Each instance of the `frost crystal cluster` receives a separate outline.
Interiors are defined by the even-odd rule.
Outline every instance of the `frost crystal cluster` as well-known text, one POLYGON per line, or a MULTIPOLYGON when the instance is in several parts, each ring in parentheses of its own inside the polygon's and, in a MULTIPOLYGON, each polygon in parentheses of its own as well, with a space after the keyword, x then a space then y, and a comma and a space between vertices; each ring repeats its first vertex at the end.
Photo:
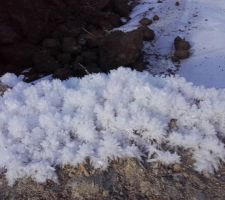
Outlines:
POLYGON ((146 159, 150 162, 157 161, 167 164, 179 162, 180 158, 179 152, 177 147, 181 147, 192 152, 195 162, 194 166, 197 171, 207 170, 211 172, 219 167, 220 162, 225 160, 225 150, 223 142, 225 138, 225 90, 207 89, 203 87, 196 87, 179 77, 170 77, 164 78, 154 77, 147 73, 141 73, 124 68, 120 68, 107 75, 103 74, 90 75, 81 79, 73 78, 66 81, 54 80, 50 81, 44 80, 34 84, 24 83, 12 74, 7 74, 0 78, 1 82, 12 86, 0 99, 0 168, 7 169, 6 176, 11 184, 18 178, 30 176, 40 182, 50 179, 56 180, 55 167, 68 164, 75 165, 83 162, 88 157, 95 168, 106 168, 110 160, 119 158, 134 157, 140 159, 146 159))

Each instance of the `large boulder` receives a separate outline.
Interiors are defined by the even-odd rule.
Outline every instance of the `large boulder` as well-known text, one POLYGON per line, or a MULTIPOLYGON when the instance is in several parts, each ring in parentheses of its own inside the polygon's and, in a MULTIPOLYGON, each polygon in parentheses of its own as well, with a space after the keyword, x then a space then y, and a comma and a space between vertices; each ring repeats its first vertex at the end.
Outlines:
POLYGON ((143 42, 143 31, 140 29, 138 29, 133 31, 129 32, 116 31, 112 32, 105 37, 104 37, 100 43, 100 66, 103 71, 108 71, 112 69, 114 69, 120 66, 133 66, 135 67, 139 61, 141 56, 142 56, 143 42))

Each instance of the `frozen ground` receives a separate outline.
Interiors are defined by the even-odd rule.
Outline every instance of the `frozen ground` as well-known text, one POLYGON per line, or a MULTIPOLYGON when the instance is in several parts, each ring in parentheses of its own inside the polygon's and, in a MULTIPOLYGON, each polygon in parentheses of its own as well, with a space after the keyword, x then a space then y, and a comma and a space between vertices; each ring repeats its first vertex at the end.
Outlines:
POLYGON ((173 40, 178 35, 186 38, 192 45, 192 56, 188 59, 182 62, 179 68, 178 74, 184 77, 189 81, 197 85, 203 85, 207 87, 225 88, 225 39, 224 35, 225 31, 225 2, 222 0, 171 0, 163 0, 159 4, 157 0, 141 0, 139 5, 136 7, 131 15, 131 21, 120 29, 125 30, 129 30, 138 26, 139 20, 143 17, 151 17, 156 14, 160 17, 159 21, 153 23, 151 27, 156 33, 156 38, 153 44, 146 44, 146 59, 149 60, 149 69, 153 74, 167 73, 168 70, 176 72, 178 68, 171 63, 170 59, 173 49, 173 40), (175 6, 176 1, 180 3, 179 6, 175 6))

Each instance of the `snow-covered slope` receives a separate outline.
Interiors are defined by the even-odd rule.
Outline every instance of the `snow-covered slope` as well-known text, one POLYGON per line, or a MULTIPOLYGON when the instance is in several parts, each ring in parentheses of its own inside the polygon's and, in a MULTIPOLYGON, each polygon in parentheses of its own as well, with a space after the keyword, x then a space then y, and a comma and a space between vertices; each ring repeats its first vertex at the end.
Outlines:
POLYGON ((192 22, 192 27, 189 32, 190 36, 190 40, 193 46, 193 54, 191 58, 182 63, 181 68, 179 74, 185 77, 189 81, 191 81, 198 85, 204 85, 208 87, 225 88, 225 0, 188 0, 189 6, 187 9, 189 12, 189 18, 192 22), (197 16, 193 18, 195 12, 197 16))
POLYGON ((192 56, 188 59, 182 62, 178 73, 189 81, 190 81, 197 85, 203 85, 207 87, 225 88, 225 39, 224 35, 225 31, 225 0, 163 0, 159 4, 157 0, 140 0, 140 4, 136 7, 134 9, 131 15, 131 20, 124 26, 119 29, 127 31, 139 26, 139 20, 144 17, 152 18, 156 13, 160 18, 160 20, 155 22, 150 26, 156 33, 156 39, 152 44, 146 43, 145 48, 146 54, 146 59, 150 61, 149 70, 155 74, 165 73, 169 69, 176 72, 176 68, 170 60, 173 49, 173 41, 176 36, 184 37, 191 42, 192 48, 192 56), (176 6, 176 2, 179 2, 179 6, 176 6))
POLYGON ((180 146, 193 152, 193 157, 195 161, 195 169, 199 171, 204 170, 212 171, 218 168, 221 161, 225 160, 225 150, 223 142, 225 135, 225 90, 208 89, 196 87, 179 77, 169 78, 152 77, 149 73, 141 73, 121 68, 107 75, 101 74, 89 75, 82 79, 72 78, 63 82, 56 80, 51 81, 43 80, 33 85, 22 82, 13 75, 7 74, 0 79, 3 83, 8 84, 13 88, 0 97, 0 168, 7 168, 7 179, 12 183, 17 178, 31 176, 41 182, 48 178, 55 179, 55 166, 68 164, 75 165, 84 162, 85 158, 89 157, 93 166, 97 168, 106 168, 109 160, 118 158, 133 157, 146 159, 150 162, 159 160, 166 164, 178 162, 180 156, 176 147, 180 146))

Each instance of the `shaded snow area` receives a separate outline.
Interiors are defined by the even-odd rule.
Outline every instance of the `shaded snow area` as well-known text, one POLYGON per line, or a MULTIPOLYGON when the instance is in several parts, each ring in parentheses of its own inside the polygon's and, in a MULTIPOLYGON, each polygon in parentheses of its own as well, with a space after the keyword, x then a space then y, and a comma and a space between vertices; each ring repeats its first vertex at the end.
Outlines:
POLYGON ((40 182, 50 179, 57 180, 54 167, 68 164, 75 165, 81 163, 88 157, 95 168, 106 168, 110 160, 118 158, 135 157, 141 161, 143 159, 149 162, 160 161, 165 164, 169 164, 181 161, 177 146, 192 151, 195 162, 194 167, 197 171, 205 170, 212 172, 218 168, 220 164, 225 158, 225 150, 223 142, 225 138, 225 90, 208 89, 194 86, 178 76, 165 78, 154 77, 147 73, 142 73, 123 68, 119 68, 107 75, 103 74, 89 75, 81 79, 73 78, 66 81, 54 80, 43 80, 32 85, 21 81, 11 74, 6 74, 0 79, 3 83, 8 84, 12 87, 0 99, 0 167, 7 169, 6 176, 11 184, 18 178, 30 176, 40 182))
POLYGON ((150 25, 150 28, 154 30, 156 34, 155 40, 151 43, 145 43, 145 49, 146 54, 145 58, 149 63, 149 71, 154 74, 167 74, 171 72, 178 73, 189 81, 194 83, 196 85, 203 85, 206 87, 225 88, 225 39, 224 35, 225 31, 225 0, 163 0, 159 4, 157 0, 140 0, 140 4, 136 6, 131 14, 131 20, 125 25, 119 28, 120 30, 127 31, 134 29, 139 26, 139 22, 143 17, 152 18, 155 14, 159 16, 159 20, 150 25), (173 52, 173 42, 175 37, 180 36, 191 42, 192 48, 191 57, 186 60, 182 61, 178 67, 171 62, 171 56, 173 52), (175 2, 180 2, 178 7, 175 2))

